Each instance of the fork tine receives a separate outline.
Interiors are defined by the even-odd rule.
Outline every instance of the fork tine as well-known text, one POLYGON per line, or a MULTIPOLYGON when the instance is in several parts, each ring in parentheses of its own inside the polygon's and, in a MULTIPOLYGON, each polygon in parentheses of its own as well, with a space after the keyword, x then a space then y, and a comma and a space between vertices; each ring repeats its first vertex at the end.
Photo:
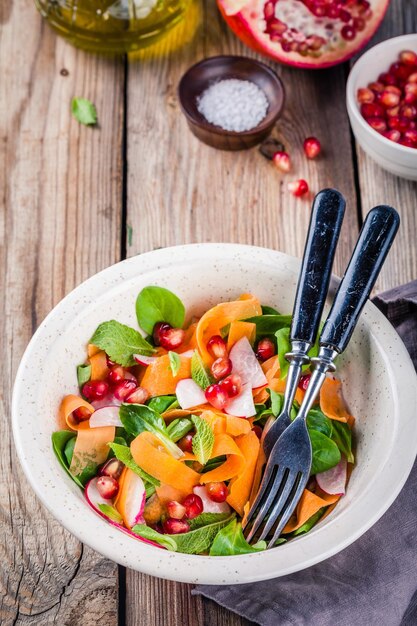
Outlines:
MULTIPOLYGON (((287 469, 279 466, 271 487, 265 495, 266 497, 260 500, 257 506, 260 506, 258 513, 247 537, 247 541, 250 542, 264 520, 266 514, 277 497, 279 497, 278 489, 284 489, 286 479, 285 474, 286 470, 287 469)), ((263 488, 262 496, 264 494, 267 488, 263 488)), ((268 488, 271 481, 269 479, 268 484, 268 488)), ((256 511, 255 506, 254 509, 256 511)))
MULTIPOLYGON (((274 504, 267 521, 258 540, 259 541, 265 539, 281 513, 284 510, 291 493, 296 485, 299 473, 290 471, 286 478, 285 485, 275 503, 274 504)), ((278 485, 276 480, 272 489, 277 493, 278 485)))
POLYGON ((297 504, 307 483, 308 479, 308 475, 301 475, 301 477, 296 490, 292 497, 290 502, 288 502, 272 538, 268 544, 268 548, 272 548, 291 516, 295 507, 297 504))
POLYGON ((247 526, 254 515, 262 500, 264 494, 268 487, 271 480, 273 474, 277 466, 273 464, 267 464, 257 495, 250 509, 245 522, 244 527, 248 527, 247 526))

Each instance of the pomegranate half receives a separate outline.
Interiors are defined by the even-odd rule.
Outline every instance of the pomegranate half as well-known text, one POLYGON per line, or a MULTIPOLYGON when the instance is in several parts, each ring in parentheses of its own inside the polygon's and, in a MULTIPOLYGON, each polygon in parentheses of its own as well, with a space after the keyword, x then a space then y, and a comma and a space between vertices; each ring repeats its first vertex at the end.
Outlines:
POLYGON ((282 63, 303 68, 317 69, 332 66, 347 60, 361 49, 375 33, 381 22, 388 6, 389 0, 217 0, 221 13, 230 27, 243 42, 253 49, 282 63))

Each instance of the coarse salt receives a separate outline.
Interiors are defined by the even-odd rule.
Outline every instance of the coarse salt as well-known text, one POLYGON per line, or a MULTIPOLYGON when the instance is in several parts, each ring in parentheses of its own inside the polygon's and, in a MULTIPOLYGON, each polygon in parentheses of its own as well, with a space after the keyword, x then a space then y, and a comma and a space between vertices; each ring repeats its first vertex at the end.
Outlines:
POLYGON ((251 81, 236 79, 225 79, 211 85, 200 95, 197 101, 197 108, 207 121, 228 131, 243 132, 255 128, 265 117, 269 107, 269 103, 264 91, 251 81))

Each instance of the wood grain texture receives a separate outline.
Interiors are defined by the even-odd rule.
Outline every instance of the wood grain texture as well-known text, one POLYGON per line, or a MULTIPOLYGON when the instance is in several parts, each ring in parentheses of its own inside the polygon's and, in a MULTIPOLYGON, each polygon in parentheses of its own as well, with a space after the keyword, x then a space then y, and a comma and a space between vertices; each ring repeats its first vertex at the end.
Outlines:
POLYGON ((51 308, 76 284, 119 258, 121 219, 121 154, 123 115, 122 103, 124 72, 122 63, 83 55, 55 37, 41 21, 34 8, 32 0, 16 0, 5 10, 2 2, 0 52, 0 117, 1 291, 7 297, 1 299, 0 331, 3 367, 1 404, 0 505, 0 622, 3 626, 56 624, 71 626, 101 624, 112 626, 117 622, 117 566, 81 544, 58 524, 40 504, 22 473, 14 451, 9 417, 12 385, 19 360, 34 330, 51 308), (100 129, 83 128, 70 116, 70 100, 75 95, 88 97, 96 103, 100 120, 100 129), (64 68, 70 73, 65 77, 59 72, 64 68))
MULTIPOLYGON (((417 182, 408 181, 397 177, 385 171, 370 158, 358 145, 357 147, 358 172, 361 195, 361 203, 363 217, 374 205, 382 203, 392 205, 398 210, 401 218, 401 223, 399 231, 388 258, 375 287, 375 291, 380 292, 410 281, 417 279, 417 182)), ((392 0, 382 27, 370 44, 372 45, 386 39, 403 34, 417 32, 417 5, 415 0, 392 0)), ((396 59, 386 59, 387 66, 396 59)))

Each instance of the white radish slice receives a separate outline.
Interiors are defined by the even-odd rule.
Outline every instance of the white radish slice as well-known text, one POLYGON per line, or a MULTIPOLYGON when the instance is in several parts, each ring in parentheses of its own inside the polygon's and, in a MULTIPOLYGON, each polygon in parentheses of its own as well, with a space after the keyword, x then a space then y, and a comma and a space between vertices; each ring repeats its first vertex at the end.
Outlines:
POLYGON ((154 356, 147 356, 139 354, 134 354, 133 357, 134 359, 138 364, 147 366, 155 362, 158 357, 154 356))
POLYGON ((225 408, 225 412, 230 415, 247 418, 256 415, 256 410, 253 399, 252 390, 250 384, 243 385, 239 395, 233 398, 227 403, 225 408))
POLYGON ((324 472, 316 474, 316 481, 320 488, 325 492, 331 495, 342 495, 345 493, 345 489, 347 474, 347 462, 346 457, 342 455, 340 462, 334 467, 324 472))
POLYGON ((89 422, 90 428, 93 428, 105 426, 110 426, 123 427, 123 424, 120 419, 119 414, 119 406, 106 406, 95 410, 91 416, 89 422))
POLYGON ((232 373, 240 375, 243 385, 250 384, 251 388, 257 388, 267 384, 267 380, 247 337, 243 337, 238 341, 236 342, 229 353, 229 357, 232 361, 233 367, 232 373))
POLYGON ((180 357, 191 358, 192 358, 194 354, 194 350, 189 350, 179 354, 180 357))
POLYGON ((109 394, 100 400, 98 400, 91 402, 92 406, 94 407, 96 411, 101 408, 106 407, 114 406, 118 407, 122 404, 121 400, 118 400, 113 394, 109 394))
POLYGON ((130 372, 125 370, 124 375, 125 380, 133 380, 137 385, 137 380, 135 376, 130 372))
POLYGON ((176 391, 177 399, 181 408, 186 409, 194 407, 206 403, 206 398, 204 392, 192 378, 180 380, 177 384, 176 391))
POLYGON ((201 499, 203 503, 203 513, 230 513, 231 509, 227 502, 215 502, 211 500, 207 492, 207 489, 205 485, 198 485, 193 488, 194 494, 198 495, 201 499))
POLYGON ((117 506, 124 519, 128 526, 132 527, 136 524, 141 524, 145 523, 143 516, 146 500, 146 496, 145 487, 141 477, 131 470, 127 470, 127 474, 122 484, 121 491, 118 498, 118 502, 117 506))

